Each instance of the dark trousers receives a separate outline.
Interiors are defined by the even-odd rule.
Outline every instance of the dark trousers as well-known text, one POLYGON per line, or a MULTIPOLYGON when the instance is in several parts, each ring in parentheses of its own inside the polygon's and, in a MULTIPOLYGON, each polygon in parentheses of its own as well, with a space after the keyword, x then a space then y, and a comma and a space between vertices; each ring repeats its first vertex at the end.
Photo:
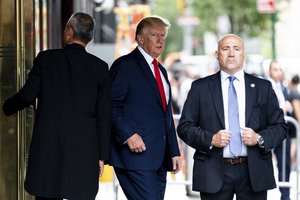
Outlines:
POLYGON ((267 198, 267 191, 259 192, 254 192, 251 186, 248 170, 247 161, 246 163, 238 164, 233 165, 229 163, 224 163, 224 181, 223 185, 220 190, 216 193, 206 193, 200 192, 201 200, 228 200, 233 199, 234 195, 236 195, 236 200, 266 200, 267 198))
POLYGON ((124 193, 128 200, 163 200, 166 186, 166 179, 167 171, 162 167, 156 171, 144 170, 139 171, 133 170, 129 170, 117 168, 114 168, 117 177, 119 181, 121 187, 124 193))
MULTIPOLYGON (((291 168, 290 151, 290 139, 289 134, 285 140, 286 142, 286 150, 285 154, 286 160, 284 164, 283 161, 283 142, 273 150, 275 154, 277 159, 278 175, 278 180, 284 182, 289 182, 291 168), (283 180, 283 167, 285 167, 285 180, 283 180)), ((290 188, 287 188, 279 187, 279 189, 281 193, 281 200, 289 200, 290 198, 290 188)))
POLYGON ((35 200, 63 200, 63 198, 50 198, 40 197, 36 196, 35 200))

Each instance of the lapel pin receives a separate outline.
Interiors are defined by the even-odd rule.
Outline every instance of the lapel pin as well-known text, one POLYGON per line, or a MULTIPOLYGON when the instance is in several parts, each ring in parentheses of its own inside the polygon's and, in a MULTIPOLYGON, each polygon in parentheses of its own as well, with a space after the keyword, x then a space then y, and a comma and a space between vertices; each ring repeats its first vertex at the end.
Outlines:
POLYGON ((255 84, 253 83, 250 85, 253 89, 255 86, 255 84))

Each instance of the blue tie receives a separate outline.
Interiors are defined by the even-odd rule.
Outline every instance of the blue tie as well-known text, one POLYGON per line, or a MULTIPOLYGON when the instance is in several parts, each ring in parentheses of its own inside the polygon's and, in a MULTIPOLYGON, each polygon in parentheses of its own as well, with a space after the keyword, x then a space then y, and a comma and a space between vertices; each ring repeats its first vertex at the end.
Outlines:
POLYGON ((230 82, 229 84, 228 93, 228 113, 229 129, 231 134, 230 143, 230 149, 231 153, 235 156, 239 156, 241 153, 242 148, 242 144, 240 132, 239 116, 238 103, 237 96, 235 88, 233 84, 233 81, 237 78, 233 76, 229 76, 228 78, 230 82))

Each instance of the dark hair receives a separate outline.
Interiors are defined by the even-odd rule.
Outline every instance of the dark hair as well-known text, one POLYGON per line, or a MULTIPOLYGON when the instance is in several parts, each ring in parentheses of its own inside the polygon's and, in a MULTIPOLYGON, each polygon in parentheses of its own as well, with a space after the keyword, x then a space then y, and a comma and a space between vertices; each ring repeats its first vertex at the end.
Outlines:
POLYGON ((74 13, 70 18, 66 26, 71 27, 73 31, 73 38, 81 41, 87 44, 88 42, 92 40, 94 32, 95 22, 93 18, 89 15, 85 13, 77 12, 78 13, 74 13))
POLYGON ((298 75, 294 75, 291 80, 291 83, 294 85, 298 85, 300 83, 300 79, 298 75))
POLYGON ((137 42, 137 35, 138 35, 142 34, 142 30, 143 32, 145 28, 150 27, 150 28, 157 27, 165 27, 167 29, 171 26, 169 22, 165 19, 162 18, 158 16, 149 16, 151 17, 146 17, 141 20, 138 24, 136 29, 135 38, 137 42))

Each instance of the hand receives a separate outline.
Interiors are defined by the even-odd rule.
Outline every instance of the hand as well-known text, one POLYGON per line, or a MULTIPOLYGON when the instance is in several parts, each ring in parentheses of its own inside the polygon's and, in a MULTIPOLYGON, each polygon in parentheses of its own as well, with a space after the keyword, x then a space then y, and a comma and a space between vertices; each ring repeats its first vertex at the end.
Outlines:
POLYGON ((227 146, 229 144, 230 140, 230 132, 227 130, 221 130, 214 134, 214 135, 212 139, 212 144, 213 146, 221 148, 227 146))
POLYGON ((241 135, 243 143, 248 146, 253 146, 257 144, 257 139, 259 135, 255 132, 254 133, 253 129, 246 127, 242 128, 241 127, 242 133, 241 135))
POLYGON ((176 174, 177 173, 181 170, 182 164, 182 162, 180 156, 175 156, 177 157, 172 157, 172 159, 173 169, 172 174, 176 174))
POLYGON ((104 162, 105 161, 101 160, 99 162, 99 176, 101 177, 104 171, 104 162))
POLYGON ((136 133, 130 137, 127 141, 127 144, 130 150, 131 151, 136 153, 140 153, 146 150, 146 147, 142 139, 139 135, 139 134, 136 133))
POLYGON ((292 113, 293 112, 293 108, 292 104, 288 101, 285 101, 285 103, 279 107, 283 108, 282 109, 284 113, 292 113))

